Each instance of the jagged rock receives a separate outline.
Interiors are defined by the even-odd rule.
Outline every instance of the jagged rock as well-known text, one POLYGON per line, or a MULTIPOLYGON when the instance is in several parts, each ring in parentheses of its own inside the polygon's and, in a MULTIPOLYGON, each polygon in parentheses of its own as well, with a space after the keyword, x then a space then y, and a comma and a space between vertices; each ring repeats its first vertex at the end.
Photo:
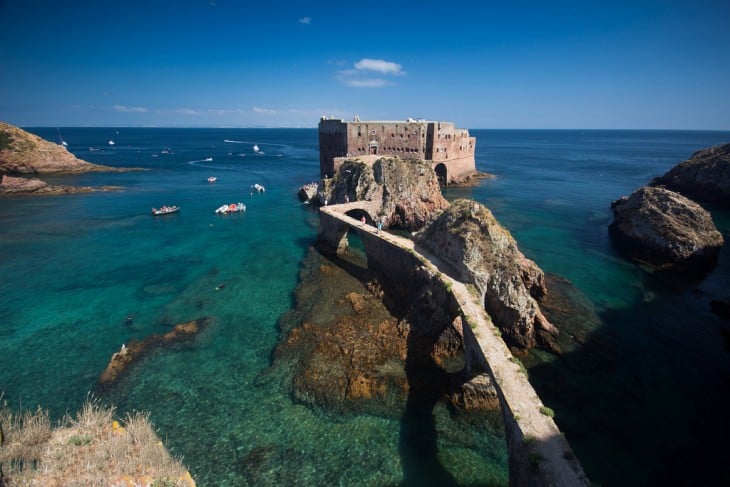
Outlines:
POLYGON ((630 195, 613 202, 614 221, 609 225, 609 230, 617 245, 631 256, 662 267, 670 267, 700 271, 714 265, 723 242, 722 234, 716 228, 709 213, 698 204, 679 194, 664 188, 654 187, 642 187, 630 195))
POLYGON ((62 173, 76 173, 94 171, 118 171, 121 169, 93 164, 77 158, 61 145, 49 142, 37 136, 19 128, 0 121, 0 173, 13 174, 62 173))
POLYGON ((690 159, 683 161, 662 176, 654 179, 649 185, 656 186, 661 186, 681 194, 696 201, 711 202, 730 207, 730 144, 725 144, 708 148, 695 152, 690 159))
POLYGON ((318 184, 313 182, 302 186, 298 189, 297 195, 300 200, 304 202, 310 202, 316 197, 318 190, 318 184))
POLYGON ((361 200, 377 202, 380 206, 375 212, 386 221, 385 228, 400 228, 410 230, 418 230, 431 220, 434 213, 448 207, 448 203, 442 195, 436 174, 427 162, 416 160, 403 160, 396 157, 380 158, 373 163, 356 160, 345 161, 333 179, 327 182, 324 195, 331 203, 341 203, 361 200))
POLYGON ((485 308, 495 322, 502 330, 508 344, 522 348, 530 348, 539 343, 547 348, 556 349, 555 339, 558 330, 543 316, 536 299, 546 294, 544 274, 535 263, 523 255, 509 232, 500 225, 488 209, 474 201, 462 199, 456 201, 430 225, 417 235, 416 242, 429 250, 438 258, 451 265, 463 281, 473 283, 484 298, 485 308))

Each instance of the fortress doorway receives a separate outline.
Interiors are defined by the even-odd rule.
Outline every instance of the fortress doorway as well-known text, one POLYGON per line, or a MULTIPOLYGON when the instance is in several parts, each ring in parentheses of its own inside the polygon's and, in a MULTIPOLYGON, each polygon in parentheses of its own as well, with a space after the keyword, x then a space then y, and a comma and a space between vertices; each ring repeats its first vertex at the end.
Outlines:
POLYGON ((440 163, 435 166, 434 170, 440 185, 447 186, 448 178, 447 169, 446 164, 440 163))

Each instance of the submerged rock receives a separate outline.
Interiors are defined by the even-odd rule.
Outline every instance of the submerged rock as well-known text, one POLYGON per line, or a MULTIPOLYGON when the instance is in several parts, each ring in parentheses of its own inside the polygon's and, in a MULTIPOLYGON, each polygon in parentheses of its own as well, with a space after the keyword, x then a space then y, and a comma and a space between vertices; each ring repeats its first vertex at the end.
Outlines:
POLYGON ((113 354, 108 365, 98 380, 98 385, 103 389, 110 387, 132 366, 154 350, 158 348, 193 339, 207 327, 209 321, 206 317, 180 324, 171 331, 162 335, 156 334, 148 337, 141 341, 133 341, 126 345, 122 345, 121 350, 113 354))
POLYGON ((544 275, 537 265, 521 253, 515 240, 505 228, 501 226, 487 208, 473 201, 463 199, 456 201, 430 225, 417 235, 416 241, 455 269, 460 279, 473 284, 484 298, 484 306, 496 324, 501 328, 508 343, 521 348, 531 348, 538 343, 550 349, 557 349, 554 340, 558 333, 557 329, 545 318, 536 300, 546 294, 544 275))
POLYGON ((714 224, 710 214, 699 205, 678 193, 660 187, 642 187, 630 195, 613 202, 614 221, 609 225, 609 232, 618 246, 631 256, 661 267, 700 271, 713 266, 724 240, 714 224))
POLYGON ((299 402, 339 414, 373 414, 395 418, 403 413, 411 394, 433 394, 446 400, 459 409, 469 411, 482 411, 499 408, 496 393, 489 379, 475 379, 463 385, 463 339, 460 333, 460 321, 442 324, 438 332, 429 336, 418 335, 406 319, 393 316, 383 303, 376 284, 366 284, 312 250, 296 292, 296 307, 280 320, 283 336, 274 353, 274 360, 268 376, 281 375, 283 380, 290 385, 293 397, 299 402))
POLYGON ((730 207, 730 144, 725 144, 704 149, 696 152, 687 160, 683 161, 662 176, 654 179, 650 184, 654 186, 661 186, 681 194, 696 201, 711 202, 730 207))

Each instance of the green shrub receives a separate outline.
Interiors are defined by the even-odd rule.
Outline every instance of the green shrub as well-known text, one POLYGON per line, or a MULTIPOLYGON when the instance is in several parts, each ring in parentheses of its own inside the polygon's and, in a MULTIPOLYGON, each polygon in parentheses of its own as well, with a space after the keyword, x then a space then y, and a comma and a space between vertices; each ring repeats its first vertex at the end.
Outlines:
POLYGON ((68 443, 75 446, 80 446, 87 445, 91 443, 92 439, 90 435, 74 435, 69 438, 68 443))
POLYGON ((543 407, 540 407, 540 413, 551 418, 553 418, 555 413, 554 412, 551 408, 545 406, 541 406, 543 407))

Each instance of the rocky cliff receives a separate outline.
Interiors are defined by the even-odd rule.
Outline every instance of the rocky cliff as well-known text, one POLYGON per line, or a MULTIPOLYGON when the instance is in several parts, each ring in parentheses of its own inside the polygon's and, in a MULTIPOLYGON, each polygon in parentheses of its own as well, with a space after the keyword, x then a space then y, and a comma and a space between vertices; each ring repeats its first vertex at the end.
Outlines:
POLYGON ((681 162, 661 177, 656 178, 651 182, 651 186, 661 186, 681 194, 696 201, 712 202, 726 206, 730 206, 730 144, 725 144, 708 148, 695 152, 690 159, 681 162))
POLYGON ((530 348, 538 344, 554 349, 557 330, 542 314, 537 299, 546 294, 544 275, 535 263, 521 253, 514 239, 507 230, 502 227, 486 207, 470 200, 457 200, 432 223, 416 236, 416 241, 455 269, 461 281, 473 283, 484 299, 484 307, 502 331, 508 344, 522 348, 530 348))
POLYGON ((628 197, 624 197, 612 203, 614 220, 609 226, 610 233, 619 247, 631 256, 662 267, 669 267, 688 270, 701 270, 712 266, 716 261, 718 253, 724 242, 722 235, 715 226, 709 213, 698 204, 679 194, 664 188, 654 187, 642 187, 628 197))
POLYGON ((49 142, 37 136, 19 128, 0 121, 0 173, 9 174, 71 173, 95 171, 118 171, 119 169, 90 163, 77 158, 61 145, 49 142))
POLYGON ((429 163, 416 160, 404 160, 394 157, 380 158, 373 163, 356 160, 346 161, 325 188, 323 194, 329 204, 363 200, 372 202, 379 207, 374 211, 379 216, 384 218, 387 228, 400 228, 410 230, 419 229, 429 222, 434 212, 447 208, 449 204, 442 195, 437 177, 429 163))

